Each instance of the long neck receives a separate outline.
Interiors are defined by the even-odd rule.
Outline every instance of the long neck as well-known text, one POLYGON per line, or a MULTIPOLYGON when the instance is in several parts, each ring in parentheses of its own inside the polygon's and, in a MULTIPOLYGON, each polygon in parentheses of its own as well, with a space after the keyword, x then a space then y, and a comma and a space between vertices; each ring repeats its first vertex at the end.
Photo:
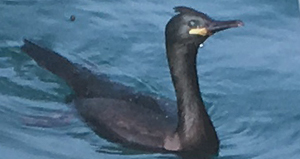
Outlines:
POLYGON ((196 144, 203 143, 207 143, 215 142, 215 144, 218 144, 218 139, 215 131, 211 121, 205 109, 203 101, 200 93, 196 65, 196 58, 198 46, 190 44, 167 45, 167 51, 168 61, 173 82, 175 89, 177 101, 178 111, 178 124, 176 132, 177 132, 182 143, 186 145, 186 146, 196 144))

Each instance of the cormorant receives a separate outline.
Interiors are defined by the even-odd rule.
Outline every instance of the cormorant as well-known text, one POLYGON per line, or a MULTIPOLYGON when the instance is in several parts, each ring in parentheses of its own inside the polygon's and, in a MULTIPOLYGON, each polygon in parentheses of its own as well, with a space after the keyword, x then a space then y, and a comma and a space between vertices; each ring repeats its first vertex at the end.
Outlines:
POLYGON ((173 84, 175 88, 177 103, 178 113, 174 118, 160 107, 166 106, 169 101, 156 98, 151 95, 136 92, 131 88, 112 81, 105 75, 97 76, 87 69, 79 65, 75 64, 59 54, 38 45, 25 39, 22 50, 31 57, 41 66, 63 79, 74 90, 75 94, 74 104, 80 115, 91 127, 98 135, 111 141, 117 142, 125 145, 148 150, 160 152, 169 152, 199 154, 197 153, 213 154, 217 153, 219 148, 219 141, 214 127, 204 106, 199 87, 196 66, 196 57, 199 46, 209 37, 215 33, 229 28, 238 27, 244 25, 240 20, 225 21, 220 21, 214 20, 205 14, 190 8, 181 6, 174 8, 177 14, 168 21, 165 31, 166 49, 167 57, 173 84))

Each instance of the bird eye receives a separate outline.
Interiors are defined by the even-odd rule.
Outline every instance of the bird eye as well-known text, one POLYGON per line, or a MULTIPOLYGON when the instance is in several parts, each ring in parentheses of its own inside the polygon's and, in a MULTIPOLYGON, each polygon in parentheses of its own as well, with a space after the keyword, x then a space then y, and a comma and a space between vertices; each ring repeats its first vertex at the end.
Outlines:
POLYGON ((197 25, 197 21, 193 20, 192 20, 188 22, 188 25, 191 27, 196 27, 197 25))

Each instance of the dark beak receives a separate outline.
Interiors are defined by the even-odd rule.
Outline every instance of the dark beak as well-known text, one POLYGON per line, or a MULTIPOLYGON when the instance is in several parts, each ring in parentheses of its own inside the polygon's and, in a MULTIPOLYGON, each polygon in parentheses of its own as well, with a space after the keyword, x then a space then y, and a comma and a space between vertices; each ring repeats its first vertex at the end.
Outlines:
POLYGON ((233 20, 231 21, 213 21, 209 22, 208 26, 199 28, 193 28, 189 30, 189 34, 194 35, 209 36, 217 32, 227 29, 237 27, 243 26, 244 25, 242 21, 238 20, 233 20))
POLYGON ((244 25, 244 23, 242 21, 238 20, 233 20, 229 21, 212 21, 210 25, 207 28, 208 31, 212 34, 213 34, 220 31, 231 28, 239 27, 244 25))

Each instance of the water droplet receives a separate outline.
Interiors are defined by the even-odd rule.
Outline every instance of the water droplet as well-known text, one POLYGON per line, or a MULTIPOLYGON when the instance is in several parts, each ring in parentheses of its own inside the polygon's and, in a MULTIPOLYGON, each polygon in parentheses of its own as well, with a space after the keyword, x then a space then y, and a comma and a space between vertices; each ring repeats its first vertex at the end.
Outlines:
POLYGON ((71 15, 70 18, 71 21, 75 21, 76 17, 73 15, 71 15))

